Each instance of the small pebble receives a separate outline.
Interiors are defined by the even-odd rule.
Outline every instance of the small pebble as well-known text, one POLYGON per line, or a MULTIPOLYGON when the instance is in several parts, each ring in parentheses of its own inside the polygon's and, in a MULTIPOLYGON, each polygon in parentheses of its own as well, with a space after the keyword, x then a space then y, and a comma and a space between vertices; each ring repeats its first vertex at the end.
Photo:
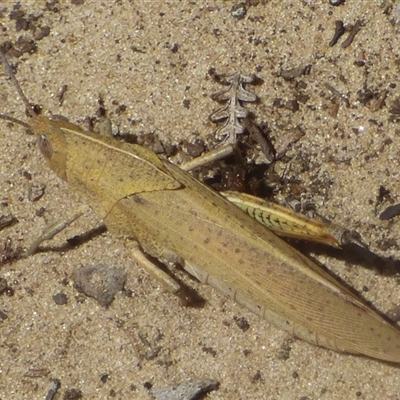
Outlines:
POLYGON ((83 395, 81 390, 75 388, 71 388, 66 390, 62 398, 62 400, 78 400, 83 398, 83 395))
POLYGON ((344 0, 329 0, 330 5, 334 6, 338 6, 344 3, 346 1, 344 0))
POLYGON ((193 400, 197 398, 200 394, 204 394, 209 392, 218 388, 219 384, 216 380, 208 379, 198 379, 196 380, 192 380, 186 381, 176 385, 164 387, 153 387, 150 392, 156 400, 193 400))
POLYGON ((379 218, 382 220, 387 220, 393 218, 398 215, 400 215, 400 204, 396 204, 388 207, 380 214, 379 218))
POLYGON ((123 289, 127 276, 125 271, 121 268, 117 268, 103 264, 84 266, 77 269, 72 273, 72 278, 76 289, 90 297, 96 298, 100 305, 106 307, 110 305, 114 298, 115 294, 123 289))
POLYGON ((45 400, 53 400, 57 392, 61 385, 61 383, 59 379, 52 379, 50 387, 45 398, 45 400))
POLYGON ((0 321, 3 321, 7 319, 8 318, 7 314, 6 314, 2 311, 0 309, 0 321))
POLYGON ((61 292, 54 295, 53 294, 53 299, 56 304, 59 305, 63 305, 67 304, 68 300, 67 295, 64 293, 61 292))
POLYGON ((234 18, 241 19, 246 15, 247 11, 247 9, 245 3, 241 2, 243 3, 234 4, 231 9, 231 14, 234 18))

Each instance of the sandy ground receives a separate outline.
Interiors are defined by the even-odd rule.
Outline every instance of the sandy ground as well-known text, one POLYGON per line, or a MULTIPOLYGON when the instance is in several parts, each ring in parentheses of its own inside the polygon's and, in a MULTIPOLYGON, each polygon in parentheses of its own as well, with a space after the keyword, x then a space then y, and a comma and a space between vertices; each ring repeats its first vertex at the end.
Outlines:
MULTIPOLYGON (((1 41, 33 38, 37 51, 9 60, 18 64, 17 77, 30 100, 83 126, 87 116, 94 116, 100 93, 112 120, 122 130, 140 135, 155 133, 163 140, 176 143, 195 134, 206 136, 215 128, 207 117, 219 107, 209 96, 222 88, 210 78, 209 71, 255 73, 264 83, 253 88, 261 102, 249 106, 259 123, 268 123, 273 141, 282 139, 298 126, 305 134, 288 154, 292 158, 275 166, 292 184, 285 183, 279 196, 283 199, 291 193, 298 201, 314 203, 319 213, 344 226, 358 230, 373 252, 384 260, 399 260, 399 228, 398 219, 381 221, 378 214, 392 203, 399 203, 399 129, 393 107, 398 96, 400 2, 379 0, 363 1, 348 0, 340 7, 332 7, 328 1, 266 1, 248 8, 242 20, 231 15, 231 1, 164 1, 124 0, 101 2, 92 0, 51 2, 24 0, 20 8, 32 22, 28 29, 16 31, 16 21, 9 17, 15 2, 3 1, 0 6, 1 41), (329 46, 338 19, 348 26, 362 20, 362 27, 347 48, 341 46, 347 32, 334 47, 329 46), (280 75, 280 71, 311 64, 310 73, 286 82, 280 75), (57 96, 64 85, 69 85, 61 105, 57 96), (325 83, 329 83, 344 96, 334 96, 325 83), (49 34, 39 38, 42 27, 49 27, 49 34), (381 104, 379 96, 387 90, 387 97, 381 104), (297 99, 298 111, 288 106, 297 99), (371 99, 361 93, 371 91, 371 99)), ((53 378, 61 380, 60 400, 67 389, 80 389, 84 399, 148 399, 148 385, 166 385, 191 379, 210 378, 220 381, 220 388, 205 397, 211 399, 400 399, 399 369, 378 361, 335 353, 292 338, 211 289, 187 280, 207 301, 203 308, 185 308, 131 260, 123 242, 106 232, 73 249, 62 251, 65 239, 81 233, 101 223, 89 207, 82 218, 46 246, 50 248, 31 257, 2 265, 0 272, 14 291, 14 296, 0 296, 0 310, 8 317, 0 322, 0 399, 43 399, 53 378), (91 299, 82 300, 72 283, 71 273, 78 266, 102 262, 127 270, 126 293, 119 293, 107 310, 91 299), (67 296, 67 305, 56 305, 52 296, 61 292, 67 296), (244 333, 235 321, 245 317, 250 327, 244 333)), ((83 202, 47 168, 36 148, 34 137, 25 135, 22 129, 1 124, 0 149, 0 215, 12 214, 19 222, 0 231, 1 246, 10 238, 12 248, 27 246, 48 223, 70 216, 83 202), (35 202, 28 200, 28 185, 46 185, 45 195, 35 202)), ((317 258, 385 313, 399 305, 398 276, 374 268, 367 260, 354 263, 350 254, 336 252, 333 257, 322 254, 317 258)), ((0 106, 3 113, 24 119, 24 108, 4 74, 0 80, 0 106)))

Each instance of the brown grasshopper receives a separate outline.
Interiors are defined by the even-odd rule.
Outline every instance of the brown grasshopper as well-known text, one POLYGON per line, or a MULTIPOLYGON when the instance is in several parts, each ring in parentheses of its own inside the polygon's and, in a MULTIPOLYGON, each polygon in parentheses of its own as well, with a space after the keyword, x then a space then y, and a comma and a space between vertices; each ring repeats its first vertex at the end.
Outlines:
MULTIPOLYGON (((58 176, 68 182, 72 190, 78 191, 103 220, 109 230, 118 235, 136 240, 141 246, 133 246, 132 256, 156 275, 175 293, 180 287, 164 273, 154 268, 144 256, 141 250, 165 263, 171 262, 180 263, 183 268, 202 282, 210 285, 276 326, 313 344, 337 351, 363 355, 395 363, 400 362, 400 330, 382 317, 333 277, 219 194, 195 179, 191 175, 141 146, 121 142, 84 131, 74 124, 64 121, 57 121, 35 114, 21 90, 5 57, 1 54, 8 73, 32 117, 29 126, 39 137, 39 147, 49 166, 58 176), (110 160, 117 160, 122 167, 118 169, 106 167, 110 160)), ((6 116, 2 118, 22 123, 6 116)))

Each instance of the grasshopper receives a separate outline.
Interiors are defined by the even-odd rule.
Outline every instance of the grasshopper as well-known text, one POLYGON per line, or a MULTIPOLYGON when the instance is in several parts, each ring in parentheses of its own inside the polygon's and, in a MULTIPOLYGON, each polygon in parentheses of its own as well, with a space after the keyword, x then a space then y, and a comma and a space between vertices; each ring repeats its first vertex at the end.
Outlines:
MULTIPOLYGON (((140 245, 132 247, 132 256, 161 280, 175 293, 180 287, 151 266, 143 251, 165 263, 180 263, 185 270, 202 282, 211 286, 281 329, 310 343, 340 352, 359 354, 394 363, 400 363, 400 330, 377 313, 345 286, 309 259, 297 251, 261 224, 221 195, 192 177, 189 173, 161 158, 147 148, 90 133, 67 121, 58 121, 35 114, 19 86, 5 57, 1 54, 7 72, 16 87, 32 118, 29 124, 13 120, 29 127, 38 135, 40 150, 52 170, 85 198, 112 233, 137 241, 140 245), (111 158, 123 166, 119 169, 106 167, 111 158)), ((4 115, 3 119, 14 120, 4 115)))

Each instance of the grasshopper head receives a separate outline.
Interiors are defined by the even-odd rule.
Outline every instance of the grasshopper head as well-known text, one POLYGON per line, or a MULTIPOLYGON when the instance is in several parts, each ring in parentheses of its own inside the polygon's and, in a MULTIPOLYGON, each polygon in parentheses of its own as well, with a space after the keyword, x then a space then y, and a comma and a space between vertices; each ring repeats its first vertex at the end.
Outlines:
POLYGON ((33 124, 34 132, 38 134, 38 145, 41 153, 46 160, 49 166, 58 176, 64 180, 67 180, 66 171, 67 153, 68 149, 66 143, 65 134, 60 128, 57 121, 53 121, 43 116, 35 116, 33 124))
POLYGON ((10 78, 26 108, 27 113, 32 117, 32 124, 28 124, 12 117, 0 114, 0 118, 15 123, 19 124, 33 130, 39 137, 39 147, 41 152, 48 162, 51 169, 59 176, 66 181, 66 172, 67 148, 64 133, 61 128, 62 124, 61 122, 53 121, 44 116, 38 115, 39 111, 34 107, 32 106, 23 92, 15 76, 12 68, 4 54, 2 49, 0 49, 0 62, 2 62, 5 68, 7 74, 10 78))

